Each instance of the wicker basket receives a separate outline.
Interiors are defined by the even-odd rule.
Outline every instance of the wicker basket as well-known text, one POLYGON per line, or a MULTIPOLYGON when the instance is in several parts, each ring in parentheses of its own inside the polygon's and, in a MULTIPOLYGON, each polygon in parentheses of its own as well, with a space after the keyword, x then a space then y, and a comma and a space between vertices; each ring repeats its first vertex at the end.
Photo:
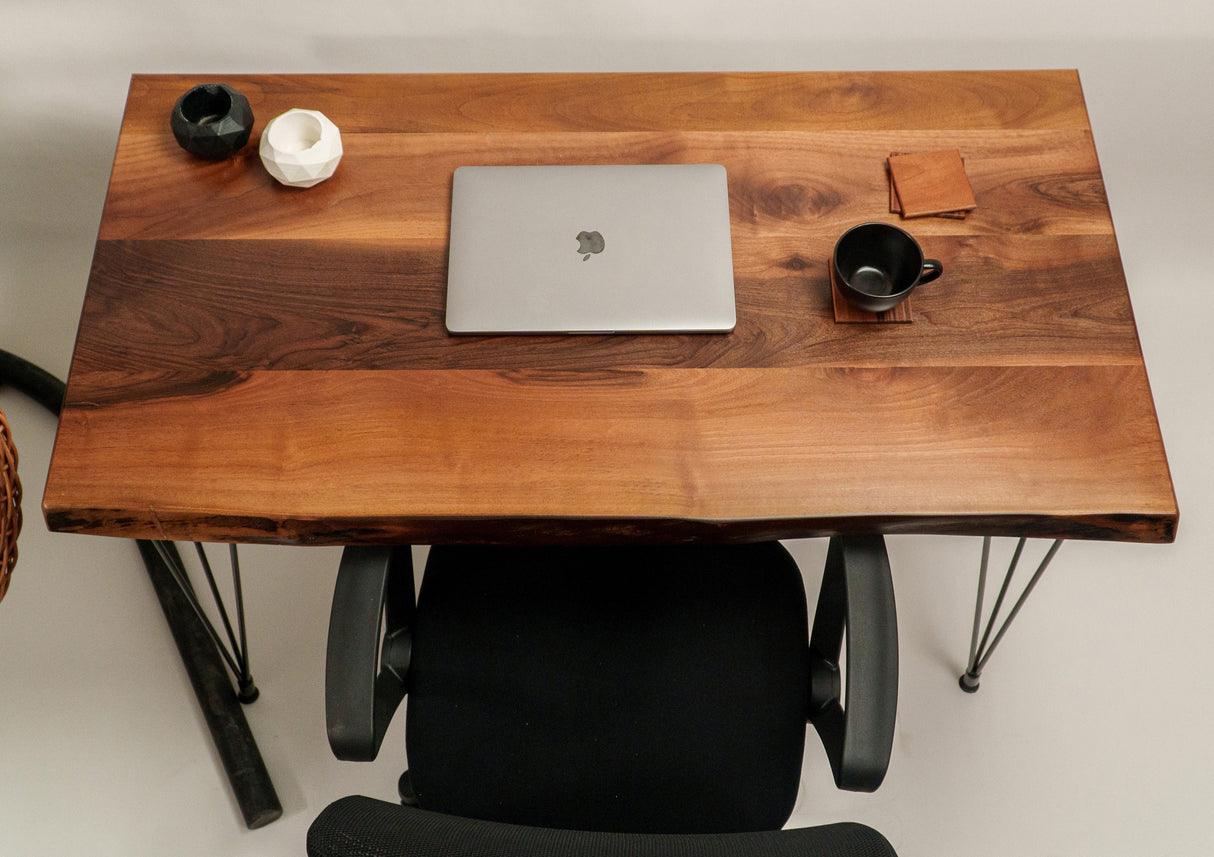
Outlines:
POLYGON ((22 526, 21 502, 21 484, 17 474, 17 453, 4 413, 0 410, 0 601, 4 598, 8 588, 12 572, 17 560, 17 538, 22 526))

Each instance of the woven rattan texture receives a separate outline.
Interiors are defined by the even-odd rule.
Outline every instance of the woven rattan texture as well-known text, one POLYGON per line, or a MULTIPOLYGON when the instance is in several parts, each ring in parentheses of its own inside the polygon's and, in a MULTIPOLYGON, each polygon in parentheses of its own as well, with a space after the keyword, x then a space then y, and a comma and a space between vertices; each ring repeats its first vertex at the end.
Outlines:
POLYGON ((17 558, 17 539, 22 525, 21 500, 21 484, 17 474, 17 452, 4 413, 0 410, 0 601, 5 597, 17 558))

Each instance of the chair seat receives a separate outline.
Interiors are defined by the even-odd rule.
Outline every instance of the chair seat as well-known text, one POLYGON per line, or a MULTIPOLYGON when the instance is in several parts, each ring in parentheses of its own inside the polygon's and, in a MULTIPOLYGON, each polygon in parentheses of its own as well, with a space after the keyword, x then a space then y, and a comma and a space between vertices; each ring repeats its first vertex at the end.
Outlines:
POLYGON ((879 832, 854 822, 795 829, 744 833, 680 835, 588 832, 531 827, 463 818, 392 804, 359 795, 338 800, 323 811, 307 832, 308 857, 478 857, 897 857, 892 847, 879 832))

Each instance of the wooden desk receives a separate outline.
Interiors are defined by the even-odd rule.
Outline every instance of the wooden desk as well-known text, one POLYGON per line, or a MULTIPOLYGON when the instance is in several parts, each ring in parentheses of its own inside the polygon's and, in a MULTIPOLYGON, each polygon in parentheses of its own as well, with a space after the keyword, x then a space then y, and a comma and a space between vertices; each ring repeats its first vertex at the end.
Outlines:
POLYGON ((237 76, 224 79, 249 97, 257 118, 252 141, 233 161, 204 163, 179 150, 167 125, 170 108, 196 78, 140 75, 132 79, 44 500, 51 529, 157 539, 297 543, 798 537, 851 532, 1013 534, 1158 542, 1173 540, 1178 513, 1078 76, 1072 71, 960 73, 698 74, 401 76, 237 76), (451 174, 458 164, 719 162, 728 170, 739 325, 732 335, 450 338, 443 327, 451 174), (831 311, 827 263, 835 239, 852 223, 891 220, 884 160, 891 153, 960 148, 979 206, 966 220, 920 219, 903 223, 947 272, 915 294, 911 324, 836 324, 831 311), (277 186, 257 161, 258 136, 268 120, 294 105, 320 109, 341 127, 346 155, 333 179, 305 192, 277 186))

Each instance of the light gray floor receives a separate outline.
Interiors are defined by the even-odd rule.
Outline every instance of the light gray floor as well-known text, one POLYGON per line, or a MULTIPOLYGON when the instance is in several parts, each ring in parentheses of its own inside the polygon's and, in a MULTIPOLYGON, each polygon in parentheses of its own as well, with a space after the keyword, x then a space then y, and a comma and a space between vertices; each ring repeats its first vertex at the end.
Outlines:
MULTIPOLYGON (((1207 808, 1214 797, 1214 745, 1206 713, 1214 704, 1211 545, 1210 378, 1214 377, 1209 214, 1213 194, 1214 17, 1205 4, 1033 0, 1005 10, 937 0, 895 7, 870 0, 815 9, 787 2, 713 3, 442 3, 273 4, 263 12, 246 3, 165 4, 142 0, 42 3, 8 1, 0 11, 0 345, 65 376, 129 76, 132 72, 347 71, 952 68, 1077 67, 1081 73, 1182 513, 1179 539, 1173 546, 1067 544, 991 665, 978 696, 961 695, 955 683, 966 653, 981 542, 973 538, 889 538, 900 610, 902 677, 897 745, 887 781, 874 796, 835 792, 820 748, 811 740, 794 825, 853 818, 881 828, 903 855, 1208 855, 1214 848, 1207 808)), ((301 855, 305 827, 328 801, 354 791, 390 798, 404 760, 399 723, 376 764, 339 763, 330 756, 324 738, 322 675, 327 612, 338 556, 333 549, 247 548, 243 552, 255 671, 264 695, 247 713, 285 807, 285 817, 259 832, 244 830, 134 547, 123 541, 47 534, 38 510, 54 426, 50 418, 9 390, 0 395, 21 448, 27 515, 16 579, 0 610, 0 855, 301 855)), ((825 543, 792 545, 815 592, 825 543)))

